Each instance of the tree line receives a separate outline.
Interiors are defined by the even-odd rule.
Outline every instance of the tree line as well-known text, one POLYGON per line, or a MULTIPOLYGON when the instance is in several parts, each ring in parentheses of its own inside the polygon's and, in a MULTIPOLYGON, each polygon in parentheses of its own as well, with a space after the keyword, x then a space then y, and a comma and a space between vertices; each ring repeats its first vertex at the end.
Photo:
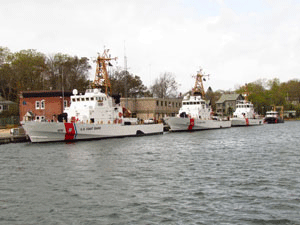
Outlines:
MULTIPOLYGON (((82 92, 91 86, 91 82, 88 77, 91 67, 89 58, 85 57, 70 56, 66 54, 58 53, 51 55, 47 55, 32 49, 22 50, 13 54, 8 48, 0 46, 0 94, 6 99, 11 101, 18 102, 19 93, 22 91, 47 90, 71 90, 75 88, 82 92)), ((119 94, 123 97, 151 97, 153 96, 163 98, 176 96, 178 86, 172 73, 165 73, 155 80, 154 84, 148 89, 143 83, 139 76, 131 74, 127 71, 118 69, 109 71, 112 89, 114 94, 119 94)))
POLYGON ((248 95, 247 99, 253 103, 255 108, 260 115, 265 115, 266 111, 273 109, 274 106, 283 106, 285 110, 297 110, 297 116, 299 116, 300 108, 300 80, 296 79, 290 80, 286 82, 281 83, 279 79, 276 78, 271 80, 267 80, 261 79, 245 85, 236 90, 236 93, 242 94, 247 93, 248 95))
POLYGON ((34 90, 61 90, 63 85, 65 90, 71 90, 75 87, 80 90, 84 89, 88 86, 89 82, 87 78, 88 76, 88 72, 91 67, 89 63, 89 59, 85 57, 70 56, 66 54, 57 53, 53 55, 47 56, 44 54, 31 49, 27 50, 22 50, 15 53, 10 52, 9 48, 0 47, 0 92, 5 99, 17 102, 18 100, 18 95, 21 91, 34 90))
MULTIPOLYGON (((19 94, 21 91, 34 90, 62 90, 62 86, 66 90, 71 90, 75 88, 82 92, 91 86, 91 82, 88 78, 89 72, 91 68, 90 59, 86 57, 71 56, 66 54, 58 53, 48 56, 35 50, 30 49, 12 53, 8 48, 0 46, 0 94, 6 99, 11 101, 18 102, 19 94)), ((284 106, 285 110, 295 110, 300 111, 299 105, 300 97, 300 81, 297 79, 282 83, 277 78, 272 80, 258 80, 238 88, 235 92, 241 94, 248 93, 248 100, 252 102, 255 108, 258 113, 264 115, 266 111, 270 110, 272 106, 284 106)), ((160 75, 148 89, 144 84, 139 76, 131 74, 127 71, 119 69, 109 71, 113 94, 119 94, 123 97, 148 97, 169 98, 178 96, 178 85, 172 73, 165 72, 160 75)), ((223 93, 231 93, 222 90, 214 91, 209 87, 206 93, 206 98, 211 101, 212 106, 215 111, 215 103, 223 93)))

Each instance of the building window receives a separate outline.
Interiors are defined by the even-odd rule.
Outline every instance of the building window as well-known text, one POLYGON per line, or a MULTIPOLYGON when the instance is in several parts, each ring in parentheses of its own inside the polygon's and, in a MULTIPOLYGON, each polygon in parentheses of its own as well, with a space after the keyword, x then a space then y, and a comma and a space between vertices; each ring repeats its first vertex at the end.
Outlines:
POLYGON ((41 109, 45 109, 45 100, 42 100, 41 103, 41 109))
POLYGON ((40 101, 36 101, 35 103, 35 107, 36 109, 40 109, 40 101))
POLYGON ((159 101, 156 101, 156 105, 159 106, 159 101))
POLYGON ((2 105, 0 105, 0 111, 2 111, 2 105))
POLYGON ((163 101, 161 101, 161 106, 163 106, 163 101))

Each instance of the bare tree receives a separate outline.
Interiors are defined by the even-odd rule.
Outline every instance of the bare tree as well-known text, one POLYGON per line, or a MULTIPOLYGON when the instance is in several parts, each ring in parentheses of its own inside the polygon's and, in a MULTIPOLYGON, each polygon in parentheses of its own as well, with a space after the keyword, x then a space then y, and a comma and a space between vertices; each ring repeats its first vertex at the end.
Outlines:
POLYGON ((154 84, 150 87, 151 93, 152 91, 153 96, 161 98, 174 97, 176 97, 177 93, 178 85, 172 73, 166 72, 164 74, 160 75, 160 77, 155 79, 154 84))

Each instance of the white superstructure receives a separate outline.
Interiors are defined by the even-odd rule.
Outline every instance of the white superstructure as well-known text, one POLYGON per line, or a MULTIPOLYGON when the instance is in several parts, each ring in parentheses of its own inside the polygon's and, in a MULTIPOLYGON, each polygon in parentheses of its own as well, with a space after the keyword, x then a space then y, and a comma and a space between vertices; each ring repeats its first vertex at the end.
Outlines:
POLYGON ((231 118, 231 125, 234 126, 246 126, 257 125, 261 125, 263 124, 263 120, 260 116, 255 113, 253 105, 251 102, 244 100, 239 100, 236 105, 236 109, 234 113, 233 114, 233 118, 231 118))
POLYGON ((122 108, 119 104, 115 104, 113 99, 109 96, 104 93, 102 93, 100 89, 87 89, 84 95, 78 95, 76 88, 73 92, 73 96, 71 96, 71 103, 70 107, 65 109, 65 111, 68 115, 68 121, 88 123, 105 124, 118 122, 119 124, 123 118, 123 113, 122 108))

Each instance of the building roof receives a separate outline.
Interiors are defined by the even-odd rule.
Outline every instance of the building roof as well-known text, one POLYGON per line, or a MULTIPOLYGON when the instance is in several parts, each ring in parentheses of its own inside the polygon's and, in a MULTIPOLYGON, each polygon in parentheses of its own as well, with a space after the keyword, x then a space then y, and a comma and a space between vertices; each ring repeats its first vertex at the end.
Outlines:
MULTIPOLYGON (((38 97, 55 97, 62 96, 62 91, 58 90, 43 90, 41 91, 25 91, 21 92, 21 96, 23 96, 23 98, 38 97)), ((69 97, 72 95, 72 91, 64 91, 64 96, 69 97)))
POLYGON ((9 101, 5 99, 0 95, 0 104, 7 104, 8 105, 17 104, 17 103, 10 101, 9 101))
POLYGON ((238 96, 243 96, 240 94, 223 94, 220 98, 216 103, 217 104, 224 103, 226 101, 235 101, 240 97, 238 96))

